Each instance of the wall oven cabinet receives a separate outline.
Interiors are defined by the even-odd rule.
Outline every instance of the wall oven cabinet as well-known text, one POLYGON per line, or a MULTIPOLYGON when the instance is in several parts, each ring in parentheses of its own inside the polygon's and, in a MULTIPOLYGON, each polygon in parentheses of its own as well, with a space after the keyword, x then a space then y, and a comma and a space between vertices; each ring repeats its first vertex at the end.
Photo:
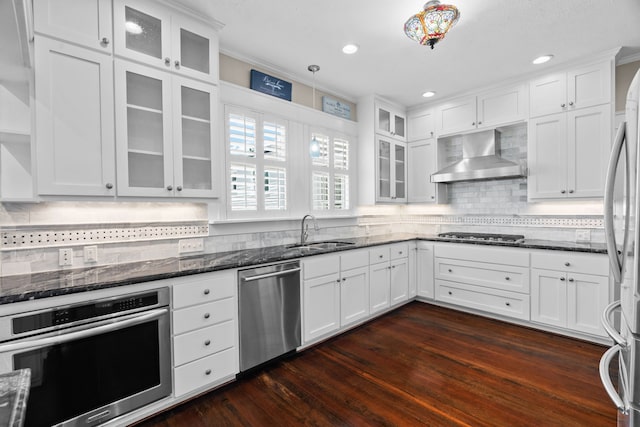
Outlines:
POLYGON ((73 426, 77 425, 90 426, 102 423, 170 395, 172 390, 169 320, 169 288, 153 290, 0 317, 0 335, 4 341, 0 345, 0 371, 27 368, 31 369, 31 386, 25 420, 25 427, 52 425, 73 426))

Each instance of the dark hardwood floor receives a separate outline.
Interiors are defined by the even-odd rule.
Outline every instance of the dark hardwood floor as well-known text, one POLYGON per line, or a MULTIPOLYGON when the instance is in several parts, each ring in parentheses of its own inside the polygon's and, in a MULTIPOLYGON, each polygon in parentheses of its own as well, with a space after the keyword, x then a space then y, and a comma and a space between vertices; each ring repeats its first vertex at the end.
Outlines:
POLYGON ((253 374, 141 423, 139 427, 208 426, 416 426, 616 426, 616 412, 599 381, 598 360, 606 348, 596 345, 418 302, 414 302, 369 323, 290 358, 276 362, 253 374))

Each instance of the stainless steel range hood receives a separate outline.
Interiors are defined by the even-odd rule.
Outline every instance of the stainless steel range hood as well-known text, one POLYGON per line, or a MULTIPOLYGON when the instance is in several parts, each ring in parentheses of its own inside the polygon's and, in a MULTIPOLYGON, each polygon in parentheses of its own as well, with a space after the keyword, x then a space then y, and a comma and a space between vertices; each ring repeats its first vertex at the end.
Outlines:
POLYGON ((506 178, 521 177, 526 176, 526 169, 524 165, 507 160, 499 156, 500 148, 500 133, 496 130, 490 130, 462 136, 463 140, 463 159, 442 169, 431 175, 431 183, 441 183, 472 180, 506 178))

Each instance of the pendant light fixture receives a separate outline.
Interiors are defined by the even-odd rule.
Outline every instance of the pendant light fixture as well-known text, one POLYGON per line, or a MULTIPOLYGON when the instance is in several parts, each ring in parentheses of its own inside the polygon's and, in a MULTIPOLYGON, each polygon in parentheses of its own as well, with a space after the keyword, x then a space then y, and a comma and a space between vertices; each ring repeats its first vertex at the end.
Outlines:
POLYGON ((460 14, 456 7, 452 5, 443 5, 437 0, 428 1, 424 6, 424 10, 409 18, 404 25, 404 31, 407 36, 412 39, 423 45, 428 45, 433 49, 435 44, 442 39, 452 26, 458 21, 460 14))
MULTIPOLYGON (((315 109, 315 73, 321 69, 318 65, 309 65, 307 70, 313 73, 312 101, 312 108, 315 109)), ((311 157, 320 157, 320 148, 319 144, 314 135, 311 140, 310 145, 310 153, 311 157)))

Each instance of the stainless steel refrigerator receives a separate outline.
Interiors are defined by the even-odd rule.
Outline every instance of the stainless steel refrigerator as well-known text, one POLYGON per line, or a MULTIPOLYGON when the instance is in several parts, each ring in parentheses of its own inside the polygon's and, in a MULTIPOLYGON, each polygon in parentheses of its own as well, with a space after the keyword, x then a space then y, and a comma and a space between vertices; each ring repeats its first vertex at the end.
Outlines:
POLYGON ((640 217, 638 202, 639 176, 638 172, 639 138, 638 126, 639 122, 640 72, 632 80, 627 96, 624 122, 620 124, 615 137, 611 153, 607 175, 604 205, 605 233, 611 273, 619 299, 608 306, 603 313, 602 322, 608 333, 614 341, 614 345, 603 355, 600 364, 600 376, 605 389, 618 409, 618 426, 640 426, 640 265, 636 255, 639 250, 640 239, 638 235, 640 228, 638 221, 640 217), (610 365, 615 359, 618 354, 618 383, 616 388, 610 376, 610 365), (617 310, 620 310, 619 321, 614 321, 617 310))

